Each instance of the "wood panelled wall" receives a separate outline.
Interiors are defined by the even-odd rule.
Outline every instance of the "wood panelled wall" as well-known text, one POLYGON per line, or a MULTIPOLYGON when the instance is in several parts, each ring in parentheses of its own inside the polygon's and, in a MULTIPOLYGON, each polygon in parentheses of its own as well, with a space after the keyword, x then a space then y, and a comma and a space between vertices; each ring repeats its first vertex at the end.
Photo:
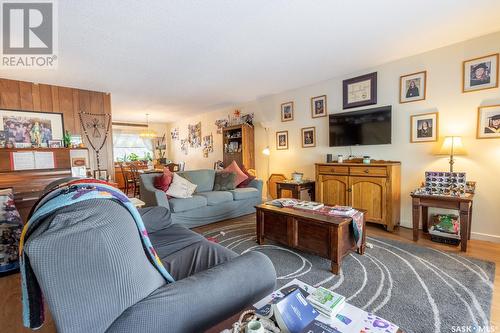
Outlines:
MULTIPOLYGON (((4 79, 0 79, 0 108, 5 109, 34 111, 53 112, 62 113, 64 121, 64 129, 69 131, 72 134, 80 134, 89 150, 91 168, 96 169, 96 162, 94 153, 86 139, 81 126, 78 113, 81 111, 102 114, 111 114, 111 97, 109 93, 98 92, 59 86, 4 79)), ((107 169, 110 176, 114 177, 112 140, 111 125, 110 132, 105 146, 100 153, 101 169, 107 169)))

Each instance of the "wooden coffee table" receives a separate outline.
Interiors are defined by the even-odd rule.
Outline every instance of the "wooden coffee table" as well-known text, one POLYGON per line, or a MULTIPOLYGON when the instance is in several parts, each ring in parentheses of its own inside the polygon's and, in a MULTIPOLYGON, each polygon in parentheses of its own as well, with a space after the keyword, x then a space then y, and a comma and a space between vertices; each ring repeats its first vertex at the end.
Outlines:
MULTIPOLYGON (((348 217, 338 217, 322 215, 318 213, 306 212, 290 208, 280 208, 270 205, 263 204, 256 206, 257 226, 257 241, 260 245, 264 243, 264 239, 269 239, 296 249, 315 254, 331 260, 331 272, 338 275, 340 271, 342 258, 350 252, 356 250, 356 245, 353 233, 351 229, 352 218, 348 217)), ((360 255, 364 254, 366 243, 365 221, 363 221, 363 228, 362 245, 357 251, 360 255)))

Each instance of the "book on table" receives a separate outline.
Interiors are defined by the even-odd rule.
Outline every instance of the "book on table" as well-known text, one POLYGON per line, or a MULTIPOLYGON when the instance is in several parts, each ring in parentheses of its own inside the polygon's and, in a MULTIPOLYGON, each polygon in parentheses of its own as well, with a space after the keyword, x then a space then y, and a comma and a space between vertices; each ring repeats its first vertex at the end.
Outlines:
MULTIPOLYGON (((313 320, 312 320, 302 329, 301 333, 357 333, 361 332, 380 333, 398 333, 398 326, 374 314, 365 311, 352 305, 345 301, 342 309, 334 317, 326 316, 321 313, 313 320)), ((253 305, 257 309, 256 312, 259 316, 259 310, 267 305, 271 308, 270 304, 283 297, 288 290, 298 290, 307 299, 308 295, 315 292, 315 288, 297 279, 295 279, 253 305), (285 293, 280 292, 284 289, 285 293)))
POLYGON ((327 289, 323 287, 319 287, 307 297, 307 301, 318 311, 324 315, 328 317, 334 317, 344 306, 346 298, 345 297, 327 289))

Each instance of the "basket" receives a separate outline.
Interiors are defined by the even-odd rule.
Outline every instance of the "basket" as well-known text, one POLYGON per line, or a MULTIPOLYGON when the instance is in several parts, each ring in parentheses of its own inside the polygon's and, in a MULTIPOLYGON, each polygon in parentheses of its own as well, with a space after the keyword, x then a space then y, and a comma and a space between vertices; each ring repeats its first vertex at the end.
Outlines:
POLYGON ((459 245, 460 243, 460 239, 450 238, 434 235, 431 234, 431 241, 448 244, 453 245, 459 245))

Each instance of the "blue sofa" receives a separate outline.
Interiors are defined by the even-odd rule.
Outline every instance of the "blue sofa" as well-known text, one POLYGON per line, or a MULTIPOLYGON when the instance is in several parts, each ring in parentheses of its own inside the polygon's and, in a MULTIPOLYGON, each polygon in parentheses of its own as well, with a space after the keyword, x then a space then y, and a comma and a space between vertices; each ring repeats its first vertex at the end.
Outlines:
POLYGON ((178 198, 174 198, 168 199, 163 191, 159 190, 154 187, 154 178, 162 173, 145 173, 140 176, 140 186, 141 200, 145 202, 147 207, 158 206, 162 206, 168 208, 171 212, 172 219, 173 223, 185 225, 190 228, 244 215, 250 214, 255 212, 255 206, 262 203, 262 180, 255 179, 245 188, 238 188, 228 191, 213 191, 215 176, 215 170, 204 169, 202 170, 197 170, 178 172, 180 176, 197 185, 196 191, 191 198, 182 199, 178 198))

